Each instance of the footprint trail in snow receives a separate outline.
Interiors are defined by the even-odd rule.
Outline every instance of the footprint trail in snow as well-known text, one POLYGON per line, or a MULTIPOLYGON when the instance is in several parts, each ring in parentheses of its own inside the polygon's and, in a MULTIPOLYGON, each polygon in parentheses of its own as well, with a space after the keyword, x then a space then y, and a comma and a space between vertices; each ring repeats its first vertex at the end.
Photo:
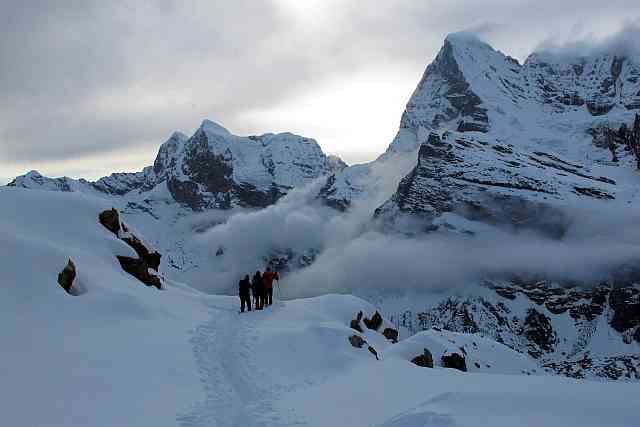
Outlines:
POLYGON ((255 311, 237 314, 235 300, 226 307, 209 305, 210 320, 194 329, 191 342, 206 396, 205 400, 195 403, 189 411, 178 415, 177 420, 181 427, 218 426, 222 427, 243 426, 283 426, 300 425, 301 423, 290 419, 291 414, 278 414, 271 403, 279 396, 277 385, 267 383, 268 377, 260 363, 260 349, 253 345, 257 340, 259 322, 272 315, 273 311, 282 309, 282 304, 278 303, 262 311, 255 311))

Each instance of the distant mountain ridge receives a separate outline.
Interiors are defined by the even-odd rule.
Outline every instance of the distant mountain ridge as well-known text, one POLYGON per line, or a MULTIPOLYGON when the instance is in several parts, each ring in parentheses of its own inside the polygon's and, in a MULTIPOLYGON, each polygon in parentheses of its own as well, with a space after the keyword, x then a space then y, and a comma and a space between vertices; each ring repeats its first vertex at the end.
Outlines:
POLYGON ((222 126, 206 119, 192 137, 187 137, 184 133, 176 132, 161 145, 153 166, 147 167, 136 173, 116 173, 92 182, 83 179, 59 178, 47 178, 35 170, 14 179, 8 186, 59 191, 75 191, 99 193, 111 196, 123 196, 134 191, 147 192, 161 185, 165 185, 175 201, 196 211, 216 208, 225 209, 237 206, 244 207, 263 207, 272 204, 292 189, 345 167, 344 162, 335 156, 326 156, 315 140, 288 133, 241 137, 232 134, 222 126))

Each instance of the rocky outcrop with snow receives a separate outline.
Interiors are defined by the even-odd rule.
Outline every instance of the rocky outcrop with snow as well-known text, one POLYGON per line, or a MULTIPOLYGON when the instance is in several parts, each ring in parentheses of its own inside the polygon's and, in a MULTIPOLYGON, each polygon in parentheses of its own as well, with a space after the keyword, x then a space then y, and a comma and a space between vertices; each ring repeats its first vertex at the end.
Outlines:
POLYGON ((614 286, 593 284, 589 287, 541 281, 513 280, 485 282, 486 292, 480 289, 462 294, 443 297, 434 295, 424 300, 425 310, 386 311, 400 329, 405 328, 411 333, 437 328, 449 331, 479 335, 498 342, 526 355, 539 365, 539 369, 577 378, 608 379, 634 381, 640 381, 640 285, 618 285, 614 286))

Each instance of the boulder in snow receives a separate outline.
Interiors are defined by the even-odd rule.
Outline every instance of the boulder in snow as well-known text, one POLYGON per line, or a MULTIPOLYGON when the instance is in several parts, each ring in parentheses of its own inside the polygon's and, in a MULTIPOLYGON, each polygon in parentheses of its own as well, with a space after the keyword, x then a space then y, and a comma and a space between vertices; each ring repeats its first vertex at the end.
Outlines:
POLYGON ((411 360, 411 362, 418 366, 422 367, 433 368, 434 366, 432 353, 426 348, 424 348, 424 353, 418 356, 417 356, 411 360))
MULTIPOLYGON (((150 250, 141 240, 134 235, 129 232, 127 235, 120 238, 131 247, 136 252, 138 256, 146 262, 149 267, 156 271, 158 271, 160 264, 161 258, 161 254, 154 250, 155 251, 150 250)), ((123 223, 123 230, 128 231, 126 227, 123 223)))
POLYGON ((364 318, 363 321, 366 327, 372 330, 378 330, 382 324, 383 320, 381 316, 377 310, 372 317, 371 319, 364 318))
POLYGON ((443 355, 441 359, 442 363, 445 368, 451 368, 459 370, 463 372, 467 372, 466 362, 464 357, 457 353, 453 353, 448 355, 443 355))
POLYGON ((149 273, 149 267, 145 260, 140 258, 134 258, 122 256, 117 256, 121 266, 127 272, 148 286, 155 286, 158 290, 162 287, 160 278, 154 274, 149 273))
POLYGON ((76 269, 75 265, 71 259, 69 259, 67 264, 64 268, 58 275, 58 283, 67 293, 71 294, 71 288, 76 277, 76 269))
POLYGON ((352 346, 356 348, 361 348, 367 343, 363 338, 358 335, 351 335, 348 339, 352 346))
POLYGON ((99 214, 99 220, 102 225, 117 236, 121 228, 120 225, 119 213, 114 207, 110 210, 105 210, 99 214))
POLYGON ((397 343, 399 335, 398 330, 392 328, 386 327, 382 333, 385 337, 386 338, 394 343, 397 343))
POLYGON ((358 320, 356 319, 352 319, 350 323, 350 328, 362 333, 363 331, 363 330, 358 320))

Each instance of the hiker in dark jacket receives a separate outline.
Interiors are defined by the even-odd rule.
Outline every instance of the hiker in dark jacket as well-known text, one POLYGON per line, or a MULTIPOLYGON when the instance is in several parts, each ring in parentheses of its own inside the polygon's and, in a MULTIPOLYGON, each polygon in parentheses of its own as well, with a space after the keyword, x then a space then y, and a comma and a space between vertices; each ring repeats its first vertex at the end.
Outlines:
POLYGON ((251 306, 250 291, 251 285, 248 274, 243 278, 239 283, 239 295, 241 302, 241 312, 244 312, 245 308, 245 303, 249 311, 251 311, 251 306))
POLYGON ((251 291, 253 298, 253 303, 255 308, 257 309, 259 305, 259 298, 258 289, 256 289, 255 285, 255 281, 252 280, 251 283, 251 291))
POLYGON ((262 277, 260 271, 256 271, 255 275, 254 275, 252 280, 252 284, 258 297, 257 299, 256 310, 261 310, 264 306, 264 287, 262 277))

